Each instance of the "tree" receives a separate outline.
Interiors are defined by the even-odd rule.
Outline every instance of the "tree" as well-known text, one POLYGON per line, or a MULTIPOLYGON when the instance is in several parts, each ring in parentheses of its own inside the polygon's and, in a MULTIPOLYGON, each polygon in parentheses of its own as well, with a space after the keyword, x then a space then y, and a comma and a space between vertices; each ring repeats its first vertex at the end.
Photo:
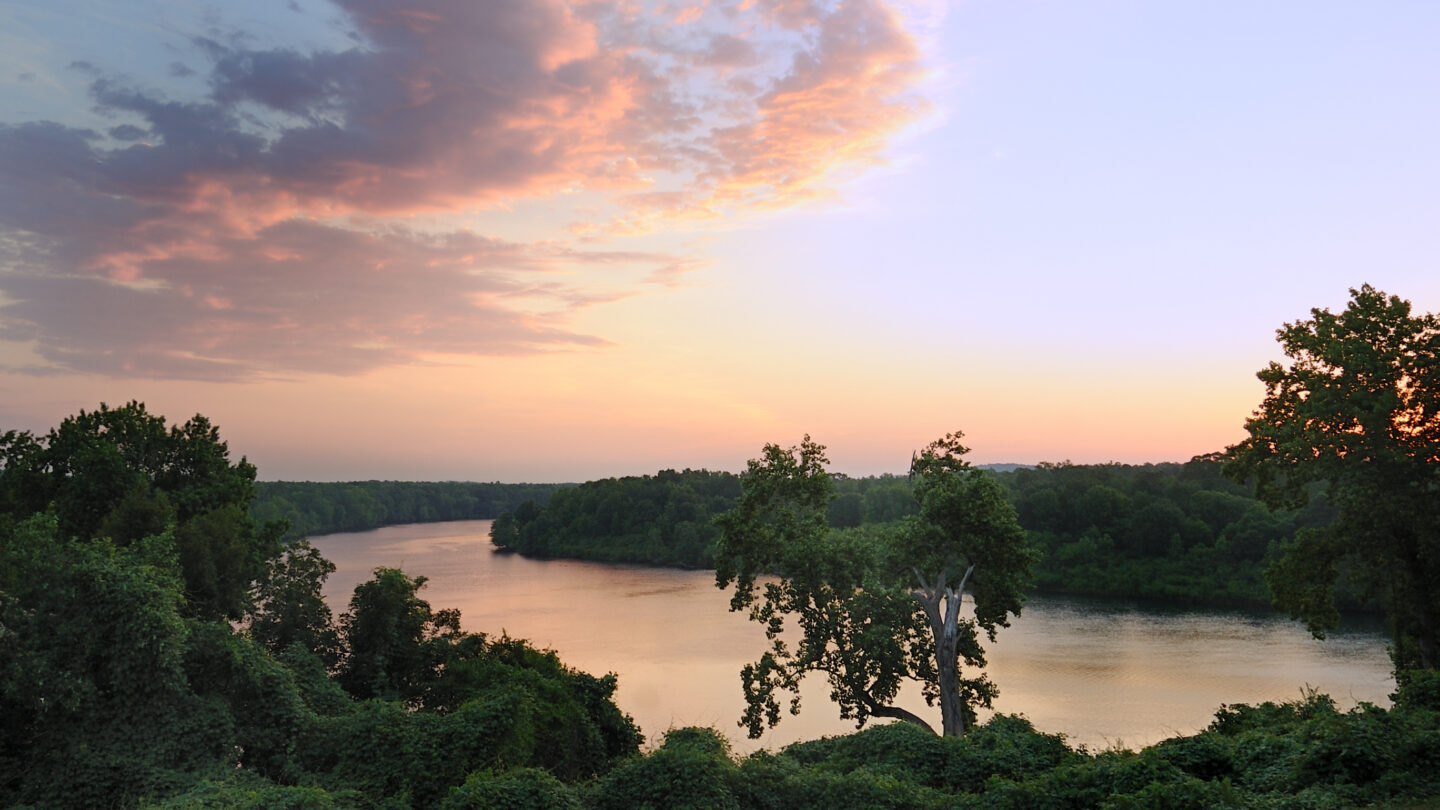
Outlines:
POLYGON ((252 614, 249 629, 250 635, 277 656, 297 642, 316 656, 330 669, 334 669, 340 661, 340 645, 330 609, 324 599, 322 590, 325 580, 337 569, 308 540, 302 539, 289 545, 283 555, 270 561, 268 573, 256 587, 256 609, 252 614))
POLYGON ((1370 596, 1383 601, 1393 634, 1392 654, 1398 674, 1414 668, 1433 670, 1440 666, 1436 629, 1440 619, 1440 319, 1432 314, 1413 315, 1410 303, 1367 286, 1351 291, 1351 299, 1343 313, 1313 308, 1310 319, 1286 324, 1276 332, 1290 364, 1271 363, 1257 375, 1266 387, 1265 397, 1245 427, 1250 436, 1227 450, 1227 473, 1256 481, 1258 495, 1273 508, 1303 505, 1314 489, 1322 492, 1339 514, 1331 526, 1300 531, 1266 574, 1277 604, 1321 637, 1338 622, 1333 593, 1342 570, 1370 596))
POLYGON ((122 548, 105 539, 81 542, 60 537, 54 516, 41 513, 0 531, 0 727, 0 806, 89 807, 133 806, 139 797, 154 794, 222 761, 225 747, 214 723, 214 707, 195 697, 183 663, 192 632, 181 612, 184 603, 170 536, 153 537, 122 548))
POLYGON ((0 436, 0 508, 17 520, 53 509, 61 537, 91 541, 106 536, 122 547, 172 528, 184 577, 187 613, 204 618, 239 620, 249 605, 251 584, 264 574, 268 560, 279 553, 283 525, 257 526, 248 511, 254 496, 255 467, 243 459, 233 464, 217 429, 201 414, 167 429, 165 418, 150 414, 142 403, 133 401, 116 409, 105 405, 67 418, 40 440, 24 432, 9 431, 0 436))
POLYGON ((988 473, 971 468, 962 456, 969 450, 959 443, 962 436, 958 431, 932 443, 913 461, 911 471, 920 513, 907 519, 901 534, 900 560, 907 561, 919 587, 910 592, 923 608, 931 629, 939 675, 938 688, 946 737, 963 732, 974 716, 969 707, 978 702, 988 708, 996 691, 987 678, 962 679, 955 663, 960 655, 972 666, 985 666, 983 651, 976 639, 976 628, 983 629, 992 643, 999 627, 1008 626, 1008 616, 1019 615, 1037 552, 1028 546, 1025 534, 999 483, 988 473), (974 603, 973 619, 962 622, 958 614, 968 584, 974 603))
POLYGON ((419 703, 428 685, 439 677, 441 668, 462 636, 459 610, 432 611, 430 604, 417 595, 428 579, 422 576, 412 578, 397 569, 377 568, 373 579, 356 586, 348 611, 340 618, 347 654, 336 679, 350 694, 362 700, 375 697, 419 703))
POLYGON ((730 609, 749 611, 751 619, 764 623, 772 647, 741 673, 748 706, 742 721, 753 738, 780 720, 778 692, 790 693, 790 713, 799 713, 799 683, 807 672, 825 672, 841 716, 863 725, 871 716, 901 719, 931 729, 922 718, 892 704, 904 680, 918 680, 928 704, 940 703, 944 736, 961 735, 973 720, 976 705, 988 707, 997 690, 985 677, 962 678, 959 664, 983 668, 985 661, 978 630, 990 636, 1021 610, 1022 590, 1035 557, 998 484, 988 474, 967 465, 958 431, 930 444, 912 463, 911 478, 918 511, 893 531, 870 528, 836 531, 826 527, 826 511, 833 492, 823 448, 806 437, 798 447, 765 446, 762 457, 749 462, 736 507, 716 520, 722 533, 716 555, 717 586, 735 586, 730 609), (798 626, 802 637, 793 649, 783 640, 787 617, 798 626), (972 617, 960 617, 960 607, 968 588, 976 603, 972 617))

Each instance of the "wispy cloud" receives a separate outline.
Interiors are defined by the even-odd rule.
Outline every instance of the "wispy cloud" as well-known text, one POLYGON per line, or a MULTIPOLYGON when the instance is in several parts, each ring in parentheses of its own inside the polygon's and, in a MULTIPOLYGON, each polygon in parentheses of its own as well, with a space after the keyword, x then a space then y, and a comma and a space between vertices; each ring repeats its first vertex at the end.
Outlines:
POLYGON ((351 373, 439 354, 510 354, 605 345, 604 337, 576 333, 565 324, 576 307, 631 294, 639 284, 671 284, 699 260, 666 252, 596 250, 592 240, 801 203, 826 194, 836 180, 879 162, 890 137, 924 113, 922 55, 894 12, 881 2, 719 2, 646 5, 528 0, 342 0, 337 4, 358 43, 347 50, 250 49, 236 32, 191 40, 209 67, 173 62, 171 77, 206 76, 206 94, 181 98, 127 80, 97 54, 73 62, 98 110, 114 121, 104 132, 42 121, 0 124, 0 300, 0 338, 29 342, 53 368, 162 377, 233 379, 293 372, 351 373), (475 235, 460 227, 463 214, 519 199, 551 199, 576 190, 607 199, 611 211, 538 243, 475 235))

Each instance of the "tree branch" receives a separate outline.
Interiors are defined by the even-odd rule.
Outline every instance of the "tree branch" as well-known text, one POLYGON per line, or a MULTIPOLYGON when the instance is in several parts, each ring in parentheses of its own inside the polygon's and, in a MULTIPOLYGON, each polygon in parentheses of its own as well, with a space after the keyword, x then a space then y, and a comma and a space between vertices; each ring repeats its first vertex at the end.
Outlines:
POLYGON ((949 600, 946 607, 946 613, 944 621, 944 633, 947 638, 953 638, 958 630, 958 614, 963 601, 964 588, 976 565, 971 564, 964 575, 957 589, 953 591, 946 590, 949 600))
POLYGON ((923 593, 928 597, 929 585, 925 580, 918 567, 912 566, 911 569, 919 583, 919 591, 923 593))
POLYGON ((963 597, 963 593, 965 589, 967 582, 974 570, 975 564, 972 563, 967 569, 957 589, 957 594, 963 597))
POLYGON ((868 707, 872 716, 893 719, 897 719, 917 725, 936 735, 935 730, 924 720, 913 713, 898 707, 872 705, 868 707))

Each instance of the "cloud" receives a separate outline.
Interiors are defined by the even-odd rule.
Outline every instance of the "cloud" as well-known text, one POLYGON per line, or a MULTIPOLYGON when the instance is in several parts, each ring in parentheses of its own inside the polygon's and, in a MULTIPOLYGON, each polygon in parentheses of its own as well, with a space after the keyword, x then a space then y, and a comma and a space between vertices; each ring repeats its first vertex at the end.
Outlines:
MULTIPOLYGON (((48 361, 75 370, 143 376, 207 379, 245 379, 295 372, 349 373, 446 354, 523 354, 608 344, 603 338, 569 331, 553 314, 527 313, 524 302, 537 300, 551 309, 566 311, 628 294, 623 288, 606 293, 600 285, 578 289, 563 281, 572 270, 639 265, 660 276, 673 272, 679 260, 661 255, 575 251, 561 244, 523 245, 458 232, 436 235, 397 229, 368 233, 294 219, 265 228, 253 238, 205 240, 200 246, 176 243, 137 259, 143 270, 139 280, 127 282, 92 274, 18 273, 7 279, 7 294, 18 300, 1 309, 0 339, 33 342, 37 353, 48 361), (66 324, 62 333, 49 326, 66 324)), ((29 257, 40 268, 49 263, 44 255, 29 257)))
MULTIPOLYGON (((205 94, 175 97, 125 79, 94 53, 69 65, 86 80, 105 132, 43 121, 0 124, 0 296, 0 338, 26 341, 58 369, 220 380, 295 372, 353 373, 439 354, 508 354, 602 346, 604 337, 575 333, 564 324, 575 308, 673 284, 701 260, 655 252, 580 250, 580 242, 799 203, 826 195, 837 180, 879 162, 891 137, 926 111, 917 90, 925 75, 921 55, 899 18, 879 0, 820 2, 744 0, 649 7, 551 0, 341 0, 336 5, 358 43, 346 49, 252 48, 244 31, 215 30, 187 42, 195 57, 206 61, 205 94), (608 217, 558 230, 549 241, 525 242, 477 236, 461 229, 459 216, 516 200, 554 200, 577 190, 609 200, 608 217)), ((195 69, 173 61, 170 77, 185 80, 195 69)))
POLYGON ((796 53, 788 73, 757 99, 758 115, 752 120, 717 132, 713 144, 716 153, 708 174, 715 179, 709 204, 786 206, 824 191, 824 180, 834 172, 868 167, 880 162, 883 149, 898 127, 913 121, 927 106, 911 92, 925 74, 919 51, 893 12, 878 3, 849 3, 820 19, 815 47, 796 53))

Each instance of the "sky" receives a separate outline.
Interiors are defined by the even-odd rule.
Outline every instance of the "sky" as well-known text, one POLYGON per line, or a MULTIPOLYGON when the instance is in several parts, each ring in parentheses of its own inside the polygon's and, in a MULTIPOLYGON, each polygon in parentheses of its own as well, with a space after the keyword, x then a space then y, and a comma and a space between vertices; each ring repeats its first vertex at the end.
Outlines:
POLYGON ((855 475, 905 471, 912 450, 961 429, 977 463, 1181 461, 1237 443, 1264 390, 1253 374, 1280 355, 1274 330, 1320 307, 1343 309, 1349 289, 1365 283, 1440 312, 1440 3, 1142 2, 1135 0, 705 0, 610 2, 531 0, 251 0, 247 2, 11 0, 0 6, 0 428, 44 432, 75 411, 139 400, 175 423, 201 412, 266 480, 577 481, 690 467, 739 471, 767 443, 794 444, 807 434, 828 447, 833 470, 855 475))

